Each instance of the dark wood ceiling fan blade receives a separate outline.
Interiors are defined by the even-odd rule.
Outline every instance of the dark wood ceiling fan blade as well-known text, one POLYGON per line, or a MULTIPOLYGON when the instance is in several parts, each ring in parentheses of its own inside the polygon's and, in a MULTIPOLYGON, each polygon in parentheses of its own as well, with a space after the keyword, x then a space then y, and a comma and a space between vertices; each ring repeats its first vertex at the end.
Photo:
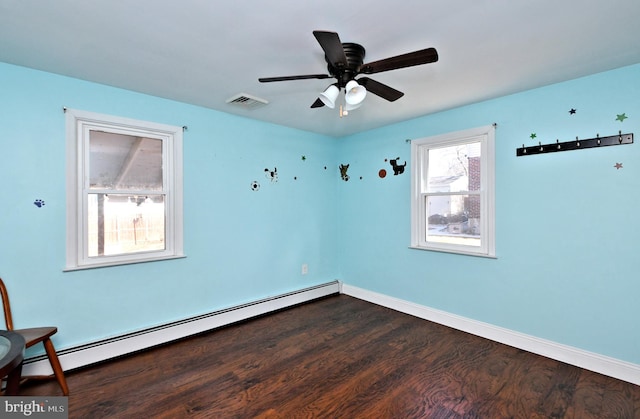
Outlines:
POLYGON ((363 77, 357 80, 358 83, 366 88, 368 92, 375 94, 391 102, 395 101, 402 97, 405 94, 382 83, 376 81, 367 77, 363 77))
POLYGON ((288 81, 292 80, 315 79, 324 79, 331 78, 331 76, 326 74, 311 74, 309 75, 301 75, 289 76, 273 77, 259 78, 258 81, 264 83, 269 82, 288 81))
POLYGON ((325 106, 323 102, 318 98, 317 98, 315 102, 309 107, 312 108, 317 108, 325 106))
POLYGON ((358 73, 365 74, 371 74, 419 65, 431 63, 438 61, 438 54, 435 48, 429 48, 392 57, 385 59, 364 64, 358 73))
POLYGON ((315 30, 313 33, 326 55, 328 62, 335 67, 343 67, 347 65, 347 58, 338 34, 334 32, 322 31, 315 30))

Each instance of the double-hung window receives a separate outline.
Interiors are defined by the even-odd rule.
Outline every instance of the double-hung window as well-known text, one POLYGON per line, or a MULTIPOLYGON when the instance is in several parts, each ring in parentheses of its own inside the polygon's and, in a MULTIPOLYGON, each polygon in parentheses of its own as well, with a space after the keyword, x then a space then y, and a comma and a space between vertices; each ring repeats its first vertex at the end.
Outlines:
POLYGON ((66 109, 67 138, 67 254, 66 269, 70 270, 183 257, 182 186, 182 128, 174 126, 66 109))
POLYGON ((490 257, 495 257, 495 219, 494 200, 495 178, 494 159, 495 127, 491 125, 468 130, 415 140, 411 141, 412 165, 412 191, 411 248, 440 251, 490 257))

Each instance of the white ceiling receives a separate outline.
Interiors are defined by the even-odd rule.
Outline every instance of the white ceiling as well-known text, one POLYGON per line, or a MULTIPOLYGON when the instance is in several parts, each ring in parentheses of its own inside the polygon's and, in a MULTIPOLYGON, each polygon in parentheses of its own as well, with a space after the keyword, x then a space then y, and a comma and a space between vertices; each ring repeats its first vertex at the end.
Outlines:
POLYGON ((640 0, 356 0, 346 1, 246 0, 240 1, 176 0, 0 0, 0 61, 38 69, 306 130, 338 137, 459 106, 640 62, 640 45, 637 28, 640 21, 640 0), (369 77, 404 92, 405 96, 393 103, 369 94, 361 108, 340 119, 336 109, 309 107, 332 80, 301 80, 259 84, 258 77, 327 73, 324 53, 312 34, 313 30, 337 31, 342 41, 360 43, 367 49, 365 63, 429 47, 437 48, 440 58, 436 63, 375 74, 369 77), (237 93, 245 93, 269 100, 268 106, 252 110, 233 107, 225 101, 237 93))

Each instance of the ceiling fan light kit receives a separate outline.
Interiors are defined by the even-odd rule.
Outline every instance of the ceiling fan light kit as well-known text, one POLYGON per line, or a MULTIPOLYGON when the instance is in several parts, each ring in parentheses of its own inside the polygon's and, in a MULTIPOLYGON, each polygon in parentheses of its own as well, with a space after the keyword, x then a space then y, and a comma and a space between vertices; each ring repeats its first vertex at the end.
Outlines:
POLYGON ((330 85, 319 95, 319 99, 321 100, 324 105, 332 109, 335 107, 335 102, 339 94, 339 88, 335 85, 330 85))
POLYGON ((346 115, 349 110, 357 109, 362 103, 366 96, 368 91, 390 102, 397 100, 405 94, 386 85, 367 77, 355 78, 361 74, 371 74, 430 63, 438 61, 438 52, 433 48, 428 48, 364 64, 365 49, 361 45, 353 43, 342 43, 337 33, 325 31, 312 31, 325 54, 329 75, 320 74, 259 78, 259 83, 308 79, 316 79, 335 78, 337 82, 331 85, 321 93, 310 108, 316 108, 326 106, 332 109, 335 107, 335 102, 341 90, 345 88, 345 107, 340 106, 340 116, 346 115))
POLYGON ((346 104, 351 105, 356 105, 361 104, 365 97, 367 92, 365 87, 360 85, 354 80, 350 80, 346 86, 345 100, 346 104))

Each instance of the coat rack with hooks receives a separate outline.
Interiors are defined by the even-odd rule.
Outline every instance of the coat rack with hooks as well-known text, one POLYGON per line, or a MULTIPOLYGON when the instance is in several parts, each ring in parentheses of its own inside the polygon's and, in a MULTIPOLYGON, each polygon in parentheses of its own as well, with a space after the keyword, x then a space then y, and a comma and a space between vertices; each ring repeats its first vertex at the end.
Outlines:
POLYGON ((576 140, 563 142, 556 141, 555 143, 543 144, 540 143, 536 146, 525 147, 524 145, 520 148, 516 148, 516 156, 523 156, 554 152, 566 151, 599 147, 616 145, 629 144, 633 144, 633 133, 623 134, 620 130, 617 135, 615 135, 604 137, 600 137, 598 133, 595 138, 585 139, 580 139, 576 136, 576 140))

